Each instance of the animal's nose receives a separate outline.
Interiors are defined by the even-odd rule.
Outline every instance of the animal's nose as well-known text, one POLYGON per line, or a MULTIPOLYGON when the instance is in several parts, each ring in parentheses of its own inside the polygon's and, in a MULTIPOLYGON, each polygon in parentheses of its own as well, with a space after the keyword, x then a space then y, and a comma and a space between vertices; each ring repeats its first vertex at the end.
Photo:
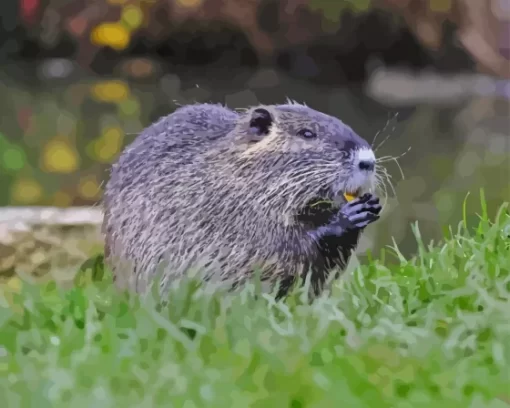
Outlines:
POLYGON ((359 162, 359 167, 361 170, 368 171, 373 171, 375 167, 375 161, 369 160, 363 160, 359 162))

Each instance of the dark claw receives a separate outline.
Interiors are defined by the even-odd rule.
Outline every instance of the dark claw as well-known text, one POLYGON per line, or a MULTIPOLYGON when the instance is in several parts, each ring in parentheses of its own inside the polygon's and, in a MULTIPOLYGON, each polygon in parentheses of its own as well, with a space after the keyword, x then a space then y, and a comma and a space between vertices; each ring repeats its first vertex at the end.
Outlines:
POLYGON ((370 220, 368 220, 358 224, 357 227, 357 228, 361 229, 366 227, 369 224, 380 218, 378 216, 370 220))
POLYGON ((361 229, 380 218, 379 214, 381 211, 382 207, 379 203, 379 198, 371 194, 366 194, 348 203, 340 210, 338 223, 349 229, 353 229, 356 228, 361 229))
POLYGON ((375 220, 379 218, 379 216, 373 213, 366 211, 368 212, 364 212, 356 214, 349 218, 349 220, 352 224, 357 225, 363 222, 369 220, 367 221, 375 220))
POLYGON ((341 237, 346 231, 356 229, 362 229, 380 218, 379 214, 382 208, 379 202, 379 198, 370 194, 366 194, 344 205, 336 216, 332 220, 330 224, 320 227, 311 233, 316 238, 327 236, 334 236, 341 237))

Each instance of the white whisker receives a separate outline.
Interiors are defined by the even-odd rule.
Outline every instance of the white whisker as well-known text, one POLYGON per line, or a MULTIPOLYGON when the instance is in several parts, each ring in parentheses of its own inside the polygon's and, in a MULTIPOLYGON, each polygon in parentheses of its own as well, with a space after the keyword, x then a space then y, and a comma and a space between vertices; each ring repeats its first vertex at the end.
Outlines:
MULTIPOLYGON (((388 118, 385 124, 382 129, 378 131, 374 137, 373 142, 372 140, 371 147, 373 148, 378 136, 385 131, 391 122, 393 120, 398 117, 399 112, 396 112, 391 118, 389 114, 388 113, 388 118)), ((376 148, 375 151, 377 150, 376 148)))
POLYGON ((411 149, 412 147, 410 146, 406 151, 401 154, 397 156, 383 156, 377 159, 377 163, 383 163, 389 161, 391 161, 395 159, 399 159, 406 155, 411 149))

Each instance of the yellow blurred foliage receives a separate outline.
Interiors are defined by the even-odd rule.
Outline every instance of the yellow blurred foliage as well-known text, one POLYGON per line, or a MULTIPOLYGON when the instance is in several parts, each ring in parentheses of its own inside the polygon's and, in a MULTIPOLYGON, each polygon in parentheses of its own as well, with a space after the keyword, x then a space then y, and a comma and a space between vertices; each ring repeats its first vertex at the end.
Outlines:
POLYGON ((190 7, 188 8, 196 7, 202 4, 203 2, 203 0, 177 0, 177 2, 180 6, 185 7, 190 7))
POLYGON ((143 20, 143 14, 139 7, 133 5, 129 5, 124 8, 122 12, 122 19, 127 26, 132 29, 138 28, 141 24, 143 20))
POLYGON ((47 143, 44 148, 42 160, 42 167, 44 171, 55 173, 70 173, 76 170, 79 166, 79 157, 75 149, 68 143, 63 140, 55 139, 47 143))
POLYGON ((93 146, 92 146, 95 159, 100 162, 107 163, 111 162, 115 157, 122 147, 122 145, 124 134, 122 129, 117 127, 112 127, 104 130, 103 134, 99 138, 93 142, 93 146))
POLYGON ((100 185, 97 180, 96 176, 89 176, 81 179, 78 188, 78 192, 82 198, 89 199, 94 199, 99 195, 100 191, 100 185))
POLYGON ((140 104, 136 99, 132 98, 123 101, 119 103, 118 107, 119 109, 119 113, 130 116, 131 115, 136 115, 140 110, 140 104))
POLYGON ((57 191, 53 197, 53 205, 57 206, 58 207, 66 207, 72 204, 72 199, 71 195, 62 191, 57 191))
POLYGON ((19 294, 22 288, 22 282, 20 278, 16 276, 12 276, 7 282, 2 281, 0 284, 0 306, 12 308, 10 309, 19 314, 24 312, 23 306, 15 301, 14 295, 19 294))
POLYGON ((429 0, 429 6, 431 11, 436 12, 449 12, 452 6, 452 0, 429 0))
POLYGON ((121 81, 107 81, 98 83, 93 86, 91 91, 93 96, 98 100, 105 102, 117 102, 122 101, 128 98, 130 93, 129 86, 128 88, 127 84, 121 81))
POLYGON ((97 45, 102 46, 108 46, 112 48, 117 50, 121 50, 125 49, 128 45, 130 41, 130 34, 128 30, 119 23, 103 23, 93 29, 90 36, 92 42, 97 45))
POLYGON ((17 277, 11 277, 7 282, 7 287, 13 291, 17 293, 19 293, 20 292, 22 287, 22 283, 20 279, 17 277))
POLYGON ((36 202, 41 198, 43 194, 43 190, 39 183, 32 179, 25 178, 21 178, 14 183, 11 188, 11 196, 14 202, 25 204, 32 204, 36 202))

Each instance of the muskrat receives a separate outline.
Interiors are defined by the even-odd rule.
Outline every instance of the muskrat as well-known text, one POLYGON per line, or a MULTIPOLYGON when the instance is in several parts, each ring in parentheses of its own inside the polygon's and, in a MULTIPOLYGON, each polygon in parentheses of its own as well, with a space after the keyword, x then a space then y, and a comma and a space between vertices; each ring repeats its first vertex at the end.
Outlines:
POLYGON ((364 228, 379 218, 381 206, 374 190, 377 186, 376 159, 370 144, 339 119, 294 102, 278 105, 259 105, 238 112, 217 104, 196 104, 180 107, 173 113, 160 119, 141 132, 125 149, 112 167, 103 198, 104 212, 105 260, 112 270, 118 288, 129 288, 145 294, 157 275, 163 292, 172 280, 185 276, 192 269, 201 271, 203 280, 227 283, 234 288, 247 281, 258 269, 261 280, 272 285, 279 283, 277 297, 285 296, 299 277, 305 278, 309 272, 313 294, 320 294, 329 275, 336 270, 335 277, 345 268, 364 228), (324 206, 319 200, 337 204, 324 206))

